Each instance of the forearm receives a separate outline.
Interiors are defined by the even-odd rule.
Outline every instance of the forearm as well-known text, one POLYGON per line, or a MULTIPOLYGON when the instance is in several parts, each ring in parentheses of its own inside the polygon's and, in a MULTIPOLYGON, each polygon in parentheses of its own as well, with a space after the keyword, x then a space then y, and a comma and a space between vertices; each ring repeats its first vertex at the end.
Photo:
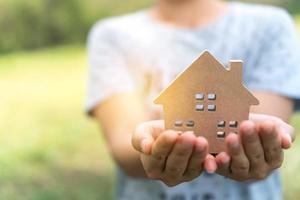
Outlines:
POLYGON ((264 92, 254 92, 254 95, 259 99, 260 103, 258 106, 254 106, 251 108, 251 112, 254 113, 265 114, 278 117, 283 120, 283 121, 288 122, 293 112, 293 105, 294 107, 292 100, 272 93, 264 92))
POLYGON ((101 126, 102 132, 104 135, 106 140, 112 156, 116 162, 127 175, 134 177, 146 177, 140 160, 140 156, 138 152, 134 150, 131 144, 131 138, 134 131, 137 125, 142 122, 147 120, 149 118, 142 102, 137 95, 133 94, 120 94, 112 97, 106 101, 96 108, 94 114, 98 121, 101 126))
POLYGON ((123 138, 119 138, 115 140, 114 141, 114 142, 109 144, 110 151, 115 161, 127 175, 132 177, 139 178, 146 178, 146 175, 143 168, 140 158, 140 153, 133 149, 132 145, 131 144, 131 138, 125 137, 123 138))

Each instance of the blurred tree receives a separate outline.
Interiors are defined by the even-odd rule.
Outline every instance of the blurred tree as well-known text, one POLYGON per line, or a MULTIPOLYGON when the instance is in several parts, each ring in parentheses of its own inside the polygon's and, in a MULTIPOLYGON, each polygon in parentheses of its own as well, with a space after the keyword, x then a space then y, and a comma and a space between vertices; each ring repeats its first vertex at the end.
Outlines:
MULTIPOLYGON (((78 0, 0 0, 0 53, 14 51, 12 50, 33 49, 46 46, 69 43, 85 42, 87 31, 96 20, 109 16, 116 15, 128 12, 148 6, 154 2, 154 0, 86 0, 84 1, 78 0)), ((300 12, 300 0, 241 0, 248 2, 267 3, 282 6, 288 9, 293 13, 300 12)))
POLYGON ((76 42, 81 41, 85 36, 85 32, 81 29, 86 23, 82 16, 84 16, 83 10, 77 0, 37 0, 33 1, 17 0, 9 1, 0 1, 0 28, 1 32, 0 37, 0 52, 23 49, 31 49, 44 46, 52 45, 69 42, 76 42))
POLYGON ((90 27, 97 20, 109 16, 131 11, 148 5, 153 0, 88 0, 84 1, 76 0, 33 0, 29 1, 25 0, 0 0, 0 28, 1 32, 0 37, 0 53, 9 52, 14 50, 31 49, 58 44, 84 42, 86 38, 86 35, 90 27))

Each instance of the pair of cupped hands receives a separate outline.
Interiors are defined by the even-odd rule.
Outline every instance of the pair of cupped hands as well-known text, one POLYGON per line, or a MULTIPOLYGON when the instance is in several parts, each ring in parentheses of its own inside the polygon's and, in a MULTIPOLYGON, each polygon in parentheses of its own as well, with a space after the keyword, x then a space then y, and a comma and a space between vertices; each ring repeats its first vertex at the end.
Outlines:
POLYGON ((195 136, 193 132, 186 132, 180 133, 173 130, 164 130, 164 120, 151 121, 140 124, 136 129, 132 137, 132 144, 135 149, 140 152, 140 158, 147 176, 151 179, 160 180, 169 186, 175 186, 181 183, 190 181, 198 177, 205 170, 209 173, 217 173, 224 176, 238 181, 255 180, 260 180, 265 178, 275 169, 281 166, 283 161, 283 150, 291 147, 292 141, 294 141, 295 135, 293 127, 276 117, 272 116, 257 114, 250 114, 248 120, 241 123, 239 127, 239 134, 230 133, 225 139, 226 151, 222 152, 215 156, 209 154, 209 146, 206 138, 195 136))

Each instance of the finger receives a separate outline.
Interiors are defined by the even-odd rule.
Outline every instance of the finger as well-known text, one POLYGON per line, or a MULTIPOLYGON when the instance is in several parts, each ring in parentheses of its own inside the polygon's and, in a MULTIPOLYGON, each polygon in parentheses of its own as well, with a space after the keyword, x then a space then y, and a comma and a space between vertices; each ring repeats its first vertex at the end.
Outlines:
POLYGON ((230 167, 230 157, 226 152, 223 152, 219 153, 216 157, 217 169, 217 173, 225 176, 229 176, 230 172, 231 174, 230 167))
POLYGON ((164 160, 167 158, 173 147, 176 142, 177 138, 179 137, 177 132, 169 130, 164 132, 156 139, 156 140, 153 145, 153 147, 151 155, 157 160, 164 160))
POLYGON ((266 162, 271 166, 271 167, 276 168, 280 166, 283 160, 283 151, 281 147, 281 141, 278 133, 275 128, 275 124, 273 122, 269 121, 265 121, 260 124, 259 134, 260 134, 261 139, 265 155, 266 162))
POLYGON ((207 154, 207 155, 204 162, 204 167, 206 171, 206 172, 211 174, 215 172, 217 169, 217 164, 214 157, 210 154, 207 154))
POLYGON ((292 143, 292 141, 291 136, 283 132, 279 132, 281 133, 279 134, 281 138, 281 147, 284 149, 289 149, 291 147, 292 143))
POLYGON ((239 140, 239 139, 238 135, 231 133, 226 138, 227 149, 228 153, 231 158, 231 163, 230 167, 232 174, 236 176, 237 177, 244 179, 244 178, 248 177, 249 169, 249 162, 244 152, 244 150, 239 140))
POLYGON ((292 126, 280 119, 277 119, 281 121, 281 123, 277 123, 281 125, 278 127, 278 131, 286 135, 287 137, 288 135, 288 140, 290 143, 290 144, 295 141, 296 136, 295 131, 295 130, 292 126))
POLYGON ((250 121, 246 121, 241 124, 240 129, 240 133, 245 153, 250 163, 250 173, 254 175, 255 177, 255 174, 259 174, 262 168, 267 164, 264 157, 264 150, 261 143, 260 138, 256 130, 256 127, 254 123, 250 121))
POLYGON ((186 132, 184 133, 178 137, 177 141, 167 159, 165 169, 163 173, 166 180, 166 181, 171 182, 175 182, 175 183, 180 179, 182 179, 182 176, 186 170, 187 165, 191 156, 192 152, 194 148, 195 140, 196 138, 193 132, 186 132))
POLYGON ((267 115, 250 113, 249 115, 249 119, 252 121, 259 123, 260 122, 268 120, 274 122, 279 130, 282 140, 282 148, 286 149, 290 148, 290 147, 296 136, 294 128, 279 118, 277 117, 267 115))
POLYGON ((291 147, 292 143, 295 139, 296 133, 295 135, 295 131, 293 127, 286 123, 282 122, 280 126, 276 128, 279 133, 281 140, 281 142, 282 148, 287 149, 289 149, 291 147))
POLYGON ((171 151, 178 137, 177 133, 173 131, 165 131, 159 136, 153 144, 152 151, 151 155, 142 155, 142 160, 144 168, 149 177, 150 176, 151 176, 155 177, 161 174, 165 166, 166 159, 171 151))
POLYGON ((151 121, 140 124, 135 130, 131 140, 132 144, 133 147, 138 151, 142 153, 149 154, 150 154, 151 150, 152 144, 155 138, 153 137, 155 136, 159 133, 163 132, 164 128, 163 122, 162 120, 158 120, 156 121, 151 121))
POLYGON ((206 139, 202 137, 198 137, 196 140, 193 152, 187 166, 186 170, 183 175, 184 182, 185 181, 190 181, 197 177, 201 174, 203 168, 203 164, 206 156, 208 152, 208 144, 206 139))

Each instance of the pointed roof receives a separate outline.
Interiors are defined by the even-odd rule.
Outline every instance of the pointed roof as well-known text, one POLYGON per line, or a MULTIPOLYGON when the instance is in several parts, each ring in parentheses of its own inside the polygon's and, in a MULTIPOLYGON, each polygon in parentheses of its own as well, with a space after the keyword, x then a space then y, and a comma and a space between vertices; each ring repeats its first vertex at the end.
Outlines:
POLYGON ((180 82, 181 77, 192 70, 195 70, 195 68, 199 68, 196 70, 209 70, 209 73, 217 73, 215 72, 224 73, 236 73, 236 78, 241 80, 240 81, 240 85, 236 87, 243 87, 243 94, 240 94, 247 97, 249 101, 249 105, 257 105, 260 103, 259 102, 253 94, 243 85, 242 80, 242 61, 230 61, 230 69, 226 69, 208 50, 204 50, 200 55, 193 63, 179 74, 177 76, 167 87, 167 88, 162 91, 154 101, 155 104, 164 104, 165 100, 166 94, 170 93, 175 90, 173 88, 175 87, 176 83, 180 82))

